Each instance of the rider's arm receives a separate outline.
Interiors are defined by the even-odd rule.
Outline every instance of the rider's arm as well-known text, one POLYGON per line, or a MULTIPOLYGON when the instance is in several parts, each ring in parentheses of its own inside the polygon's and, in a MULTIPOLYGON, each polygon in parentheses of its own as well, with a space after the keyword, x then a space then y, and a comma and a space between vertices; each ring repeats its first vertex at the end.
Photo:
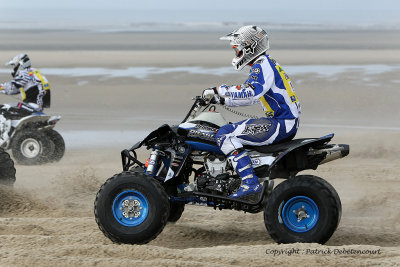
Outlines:
POLYGON ((3 89, 2 89, 5 94, 11 95, 20 93, 20 88, 25 86, 31 78, 29 75, 29 73, 27 71, 23 70, 24 71, 20 71, 18 75, 10 82, 2 84, 3 89))
POLYGON ((0 87, 1 92, 8 95, 18 94, 20 92, 19 88, 16 87, 12 82, 8 82, 8 83, 1 84, 0 87))
POLYGON ((269 90, 274 82, 274 73, 272 69, 269 64, 254 64, 251 70, 249 77, 243 85, 237 86, 229 86, 223 85, 218 88, 218 93, 220 96, 225 98, 225 106, 245 106, 252 105, 258 103, 260 98, 269 90))

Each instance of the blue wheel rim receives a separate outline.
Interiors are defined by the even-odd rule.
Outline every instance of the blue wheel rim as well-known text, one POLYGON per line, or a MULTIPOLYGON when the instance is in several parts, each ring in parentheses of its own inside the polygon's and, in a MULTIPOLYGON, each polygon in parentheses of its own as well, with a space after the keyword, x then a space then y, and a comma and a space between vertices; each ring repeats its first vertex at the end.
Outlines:
POLYGON ((139 192, 134 190, 128 190, 122 192, 118 195, 114 199, 112 207, 113 214, 115 219, 121 224, 128 227, 134 227, 139 225, 144 222, 148 215, 149 210, 149 206, 146 197, 139 192))
POLYGON ((282 212, 282 219, 285 225, 291 230, 298 233, 303 233, 309 231, 315 227, 319 219, 319 210, 317 204, 311 199, 305 196, 297 196, 288 200, 284 206, 282 212))

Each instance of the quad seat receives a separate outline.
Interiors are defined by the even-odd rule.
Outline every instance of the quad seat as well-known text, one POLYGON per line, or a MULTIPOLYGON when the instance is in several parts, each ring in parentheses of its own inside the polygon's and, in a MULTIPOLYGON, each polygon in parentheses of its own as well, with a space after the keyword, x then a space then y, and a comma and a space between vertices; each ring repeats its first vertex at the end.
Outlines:
POLYGON ((280 142, 276 144, 261 146, 249 146, 245 145, 244 148, 250 150, 256 151, 262 153, 272 153, 281 152, 286 150, 291 147, 295 146, 307 140, 314 139, 312 138, 303 138, 301 139, 296 139, 289 141, 284 142, 280 142))

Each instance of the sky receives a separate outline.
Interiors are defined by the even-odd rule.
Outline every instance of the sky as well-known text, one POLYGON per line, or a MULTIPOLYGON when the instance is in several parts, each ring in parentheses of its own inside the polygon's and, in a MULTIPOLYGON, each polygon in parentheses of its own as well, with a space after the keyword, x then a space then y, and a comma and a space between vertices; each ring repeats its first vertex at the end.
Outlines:
POLYGON ((160 0, 139 1, 133 0, 70 0, 66 1, 46 0, 22 0, 16 1, 0 0, 0 27, 62 27, 66 26, 73 27, 77 25, 91 27, 98 25, 109 28, 118 27, 141 23, 154 23, 158 24, 167 23, 210 23, 233 22, 237 23, 256 22, 266 22, 277 25, 304 24, 338 26, 349 25, 358 26, 383 25, 389 28, 393 27, 400 28, 400 0, 340 0, 328 1, 316 0, 252 1, 231 0, 227 1, 215 0, 189 1, 175 0, 164 1, 160 0))
POLYGON ((190 0, 171 0, 167 1, 159 0, 142 1, 132 0, 85 0, 87 1, 79 0, 58 1, 54 0, 34 0, 36 1, 26 0, 13 1, 7 0, 0 0, 0 7, 9 8, 31 8, 35 9, 50 8, 98 8, 107 9, 112 8, 133 9, 137 8, 142 9, 152 9, 156 7, 164 10, 187 9, 238 9, 243 8, 247 10, 252 10, 255 5, 263 9, 292 9, 303 10, 313 9, 317 10, 330 9, 381 10, 399 8, 400 4, 398 0, 337 0, 331 1, 327 0, 323 1, 319 0, 306 0, 264 1, 256 1, 252 2, 240 0, 231 0, 227 1, 215 0, 189 1, 190 0))

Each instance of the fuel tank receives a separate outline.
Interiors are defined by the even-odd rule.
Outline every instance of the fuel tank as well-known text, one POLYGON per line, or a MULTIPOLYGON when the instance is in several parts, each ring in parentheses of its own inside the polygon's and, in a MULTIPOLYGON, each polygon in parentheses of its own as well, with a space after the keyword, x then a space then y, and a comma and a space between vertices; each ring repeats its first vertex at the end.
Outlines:
POLYGON ((191 145, 193 149, 213 152, 222 153, 219 148, 215 140, 215 136, 220 127, 226 124, 228 124, 225 120, 220 113, 214 112, 208 111, 210 112, 203 112, 193 119, 183 123, 178 126, 178 134, 185 137, 185 142, 191 145))

